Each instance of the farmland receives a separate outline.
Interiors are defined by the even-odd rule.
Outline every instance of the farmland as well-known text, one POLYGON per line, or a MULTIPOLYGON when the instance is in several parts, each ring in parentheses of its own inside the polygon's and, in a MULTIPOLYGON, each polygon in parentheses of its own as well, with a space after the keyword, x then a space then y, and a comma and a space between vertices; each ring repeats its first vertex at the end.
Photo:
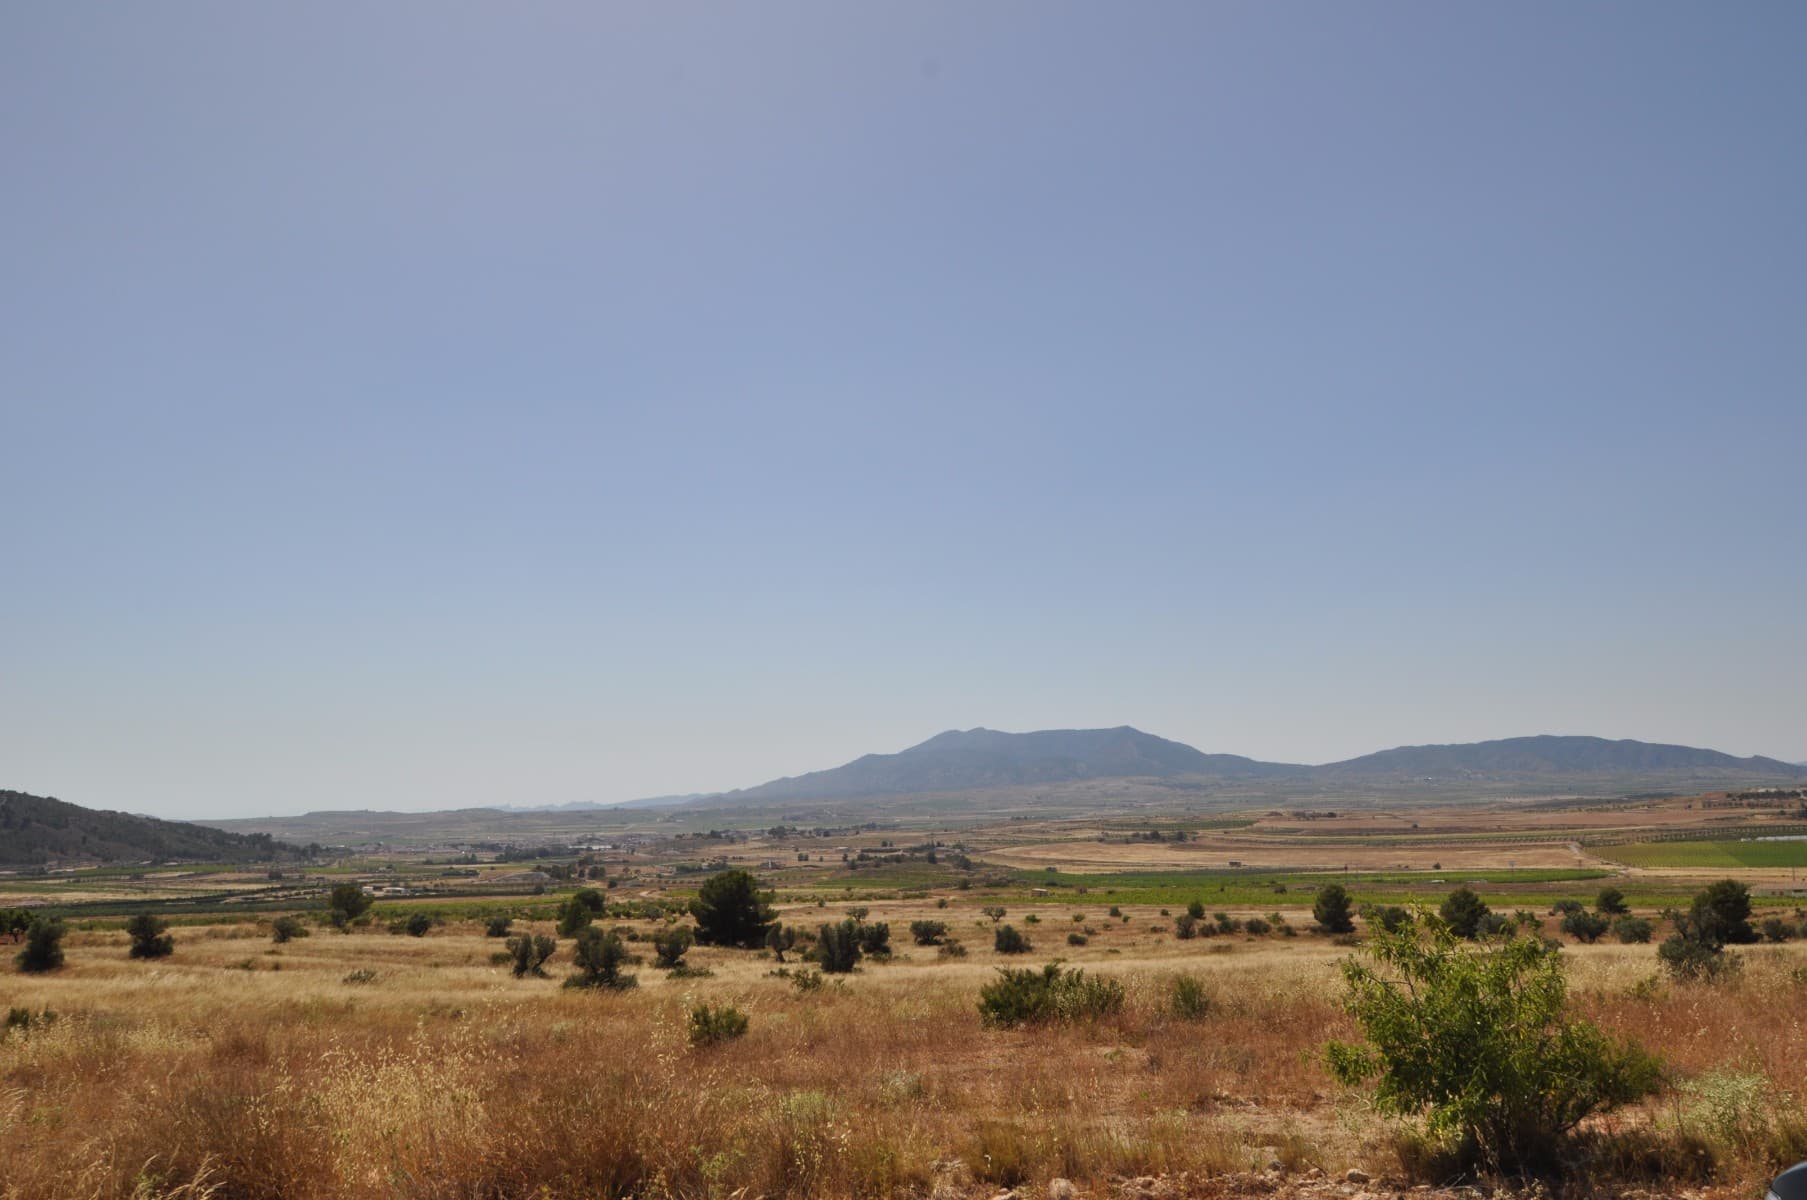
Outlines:
POLYGON ((1640 808, 1592 814, 1543 836, 1567 855, 1562 866, 1524 866, 1523 840, 1540 836, 1535 811, 1424 812, 1348 827, 1251 815, 1216 822, 982 821, 927 830, 754 828, 617 834, 600 847, 498 863, 462 850, 345 848, 298 868, 84 868, 0 878, 0 907, 26 901, 67 921, 65 966, 39 975, 0 965, 0 1008, 15 1014, 0 1046, 0 1196, 169 1197, 989 1196, 1006 1187, 1036 1198, 1058 1177, 1095 1196, 1324 1195, 1352 1168, 1400 1190, 1449 1181, 1411 1131, 1329 1077, 1322 1047, 1354 1032, 1340 999, 1340 967, 1373 928, 1338 939, 1313 930, 1312 900, 1329 881, 1346 887, 1357 905, 1435 906, 1462 884, 1562 941, 1575 1012, 1660 1049, 1677 1086, 1594 1130, 1575 1172, 1600 1194, 1680 1185, 1714 1197, 1744 1196, 1806 1136, 1807 1028, 1776 1016, 1807 1006, 1807 941, 1744 948, 1741 972, 1714 987, 1667 982, 1652 944, 1582 943, 1555 933, 1557 901, 1588 905, 1608 885, 1652 923, 1719 875, 1749 873, 1758 914, 1797 923, 1802 902, 1767 861, 1723 865, 1694 846, 1797 848, 1797 843, 1630 841, 1574 849, 1577 827, 1628 837, 1690 825, 1680 802, 1649 823, 1640 808), (652 939, 684 925, 701 881, 723 867, 747 867, 772 889, 778 921, 805 936, 845 919, 889 928, 890 950, 826 978, 791 954, 697 945, 677 971, 655 965, 652 939), (1123 985, 1121 1010, 1075 1023, 996 1029, 981 1021, 976 1000, 998 968, 1049 962, 1123 985), (625 939, 633 988, 566 989, 576 943, 554 924, 578 887, 598 889, 598 925, 625 939), (1295 842, 1410 839, 1426 867, 1354 870, 1300 867, 1295 842), (546 977, 517 977, 489 923, 505 917, 512 932, 556 940, 546 977), (174 954, 147 962, 129 958, 124 916, 149 909, 173 920, 174 954), (1785 1098, 1731 1131, 1696 1096, 1738 1086, 1785 1098), (730 1006, 747 1017, 745 1036, 699 1045, 686 1033, 695 1005, 730 1006), (381 894, 342 934, 323 920, 325 888, 352 881, 381 894), (1087 858, 1098 845, 1153 849, 1142 869, 1101 869, 1087 858), (1245 865, 1162 865, 1182 834, 1208 856, 1233 852, 1245 865), (1503 834, 1474 866, 1450 867, 1454 848, 1503 834), (938 922, 959 951, 914 943, 909 928, 938 922), (311 935, 277 942, 272 919, 292 911, 311 935), (995 939, 1005 925, 1028 939, 1026 954, 1002 954, 995 939), (1204 937, 1180 934, 1191 904, 1209 913, 1204 937), (1182 978, 1205 1000, 1182 1013, 1173 998, 1182 978), (1648 846, 1672 857, 1635 865, 1648 846))

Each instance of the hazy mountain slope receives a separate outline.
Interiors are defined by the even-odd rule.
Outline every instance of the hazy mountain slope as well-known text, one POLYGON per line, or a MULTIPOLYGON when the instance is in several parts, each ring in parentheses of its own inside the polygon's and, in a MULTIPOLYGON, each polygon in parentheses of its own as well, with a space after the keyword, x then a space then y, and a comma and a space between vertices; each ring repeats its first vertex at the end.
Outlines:
POLYGON ((257 861, 273 858, 278 846, 267 836, 246 836, 197 825, 111 811, 93 810, 52 798, 14 791, 0 791, 0 864, 33 864, 54 861, 91 860, 129 862, 180 859, 220 861, 257 861))
POLYGON ((1316 768, 1315 774, 1332 778, 1359 776, 1511 776, 1613 773, 1723 773, 1729 776, 1754 775, 1786 778, 1807 774, 1801 767, 1766 757, 1740 758, 1712 750, 1683 746, 1581 736, 1543 735, 1464 744, 1412 746, 1400 747, 1316 768))
POLYGON ((870 754, 840 767, 782 779, 725 794, 719 799, 748 801, 835 798, 956 791, 1104 778, 1208 776, 1226 778, 1250 778, 1292 774, 1304 768, 1260 762, 1236 755, 1202 753, 1194 748, 1125 726, 1112 729, 1064 730, 1011 733, 982 729, 946 732, 896 754, 870 754))

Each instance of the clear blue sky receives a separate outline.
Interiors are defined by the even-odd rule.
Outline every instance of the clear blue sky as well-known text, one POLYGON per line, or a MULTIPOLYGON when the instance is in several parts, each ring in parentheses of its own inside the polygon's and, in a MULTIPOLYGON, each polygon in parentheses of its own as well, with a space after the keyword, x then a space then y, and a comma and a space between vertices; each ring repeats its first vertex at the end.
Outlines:
POLYGON ((1206 4, 637 5, 9 5, 0 30, 0 785, 167 816, 605 800, 740 786, 910 744, 945 728, 1134 725, 1214 751, 1322 762, 1392 745, 1553 732, 1627 736, 1807 759, 1807 70, 1807 8, 1797 4, 1206 4))

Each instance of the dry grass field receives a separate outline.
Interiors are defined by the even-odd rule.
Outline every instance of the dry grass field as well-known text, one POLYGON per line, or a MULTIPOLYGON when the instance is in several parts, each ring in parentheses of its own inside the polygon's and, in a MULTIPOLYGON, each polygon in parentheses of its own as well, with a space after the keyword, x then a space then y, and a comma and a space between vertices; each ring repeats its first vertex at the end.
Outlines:
MULTIPOLYGON (((564 941, 549 979, 517 979, 490 960, 500 945, 472 921, 451 922, 418 939, 369 928, 272 945, 267 927, 249 921, 179 928, 172 958, 134 962, 117 930, 73 931, 62 971, 36 976, 0 967, 0 1006, 35 1015, 0 1043, 0 1197, 441 1198, 989 1196, 1006 1187, 1036 1197, 1062 1177, 1089 1195, 1305 1194, 1358 1167, 1395 1192, 1439 1180, 1410 1135, 1333 1082, 1322 1063, 1324 1041, 1354 1032, 1339 1005, 1338 962, 1352 951, 1319 936, 1175 940, 1158 909, 1134 907, 1081 948, 1065 944, 1068 932, 1107 923, 1102 904, 1013 905, 1007 918, 1037 942, 1017 966, 1059 958, 1127 985, 1124 1010, 1096 1021, 1008 1030, 985 1028, 974 1001, 1001 962, 975 902, 923 899, 870 905, 892 928, 895 957, 806 993, 755 953, 697 947, 688 960, 710 975, 676 980, 643 963, 632 991, 565 990, 570 942, 564 941), (689 1043, 686 1014, 693 1002, 733 1003, 751 1019, 745 1037, 706 1047, 689 1043), (945 919, 970 952, 958 960, 909 943, 909 921, 945 919), (1201 1018, 1174 1015, 1171 980, 1184 973, 1202 979, 1212 1002, 1201 1018)), ((1750 949, 1739 979, 1713 988, 1656 983, 1653 946, 1593 945, 1568 950, 1575 1006, 1611 1031, 1640 1038, 1692 1083, 1599 1125, 1577 1190, 1752 1197, 1780 1157, 1807 1150, 1807 944, 1750 949)), ((795 925, 839 918, 839 908, 804 905, 782 914, 795 925)))

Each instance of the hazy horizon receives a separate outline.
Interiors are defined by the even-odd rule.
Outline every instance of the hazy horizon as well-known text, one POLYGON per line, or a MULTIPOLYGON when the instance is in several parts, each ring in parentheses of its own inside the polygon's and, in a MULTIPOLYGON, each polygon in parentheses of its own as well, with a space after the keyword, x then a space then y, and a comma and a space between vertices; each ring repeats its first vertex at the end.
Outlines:
POLYGON ((1807 168, 1798 152, 1807 10, 1782 4, 1517 7, 929 4, 882 11, 803 3, 752 8, 385 6, 357 14, 179 3, 117 10, 16 8, 0 38, 0 450, 0 785, 99 807, 183 817, 566 803, 728 790, 904 748, 949 728, 1134 727, 1208 751, 1317 764, 1402 746, 1569 732, 1807 761, 1802 458, 1807 442, 1807 168))

